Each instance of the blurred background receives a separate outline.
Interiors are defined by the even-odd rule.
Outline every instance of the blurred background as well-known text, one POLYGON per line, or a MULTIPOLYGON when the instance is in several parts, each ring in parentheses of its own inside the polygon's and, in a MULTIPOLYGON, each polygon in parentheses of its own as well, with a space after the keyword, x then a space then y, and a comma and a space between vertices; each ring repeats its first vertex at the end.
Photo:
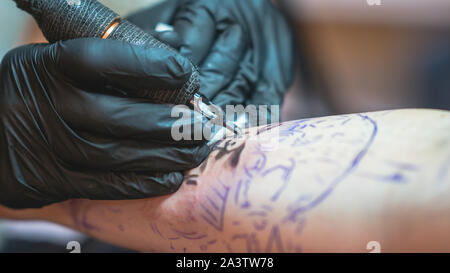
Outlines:
POLYGON ((370 6, 367 0, 287 0, 283 2, 291 20, 298 40, 299 55, 302 65, 301 76, 297 87, 293 89, 287 102, 294 102, 286 105, 284 118, 289 120, 309 116, 371 111, 398 108, 424 107, 450 110, 450 0, 380 0, 381 6, 370 6), (295 104, 302 103, 300 107, 295 104))
MULTIPOLYGON (((283 110, 283 120, 288 120, 327 115, 404 108, 432 108, 450 110, 450 0, 379 0, 381 5, 369 5, 368 2, 378 2, 373 0, 278 0, 279 4, 290 20, 297 40, 299 67, 297 80, 288 93, 283 110)), ((74 240, 82 242, 82 252, 127 252, 129 251, 105 244, 60 226, 39 222, 30 223, 6 221, 0 221, 0 252, 70 252, 66 247, 67 242, 74 240)), ((32 18, 16 8, 14 1, 0 1, 0 13, 2 20, 0 27, 0 58, 15 46, 32 42, 45 42, 32 18)), ((133 12, 164 0, 99 0, 125 16, 133 12)))

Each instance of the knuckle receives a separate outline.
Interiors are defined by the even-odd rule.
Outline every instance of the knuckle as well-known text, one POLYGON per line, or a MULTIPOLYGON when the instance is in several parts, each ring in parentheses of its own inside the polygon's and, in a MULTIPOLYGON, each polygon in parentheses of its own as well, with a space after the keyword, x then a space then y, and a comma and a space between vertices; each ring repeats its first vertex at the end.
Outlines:
POLYGON ((6 55, 4 56, 0 66, 1 76, 2 82, 9 77, 10 77, 14 70, 19 67, 23 58, 25 51, 25 47, 19 47, 13 49, 6 53, 6 55))
POLYGON ((21 88, 21 85, 29 76, 24 74, 26 70, 22 67, 25 61, 24 58, 25 53, 23 48, 18 48, 9 52, 4 58, 0 67, 0 115, 3 117, 10 117, 14 114, 26 112, 26 108, 20 94, 21 93, 25 92, 26 88, 21 88))

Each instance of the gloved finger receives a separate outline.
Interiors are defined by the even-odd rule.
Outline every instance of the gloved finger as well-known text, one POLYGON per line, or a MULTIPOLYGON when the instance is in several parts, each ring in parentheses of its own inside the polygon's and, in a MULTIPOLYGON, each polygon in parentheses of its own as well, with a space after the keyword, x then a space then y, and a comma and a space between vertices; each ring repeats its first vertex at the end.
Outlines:
POLYGON ((165 31, 159 32, 155 30, 156 31, 152 31, 152 35, 157 39, 170 46, 177 50, 180 50, 180 46, 181 48, 183 42, 181 37, 177 32, 173 31, 165 31))
POLYGON ((259 106, 263 105, 267 107, 268 113, 267 119, 267 123, 271 123, 273 118, 273 121, 280 121, 280 115, 281 105, 283 104, 284 96, 284 92, 280 92, 279 90, 286 90, 284 89, 278 89, 267 82, 264 83, 260 82, 254 93, 250 99, 246 101, 246 105, 254 105, 259 106), (278 111, 272 113, 272 110, 276 110, 274 109, 278 109, 278 111), (260 96, 256 96, 257 93, 260 96))
MULTIPOLYGON (((68 171, 70 176, 67 177, 76 177, 75 181, 68 181, 70 190, 66 193, 60 199, 86 198, 94 200, 115 200, 136 199, 149 198, 177 192, 183 181, 183 174, 178 172, 164 173, 156 173, 116 172, 110 172, 104 173, 100 172, 82 173, 68 171)), ((55 194, 61 194, 60 192, 55 194)))
POLYGON ((230 85, 223 90, 218 93, 212 100, 215 105, 220 106, 224 111, 226 106, 227 105, 247 105, 245 103, 250 93, 253 89, 257 82, 258 78, 258 71, 252 63, 252 58, 253 52, 250 50, 248 50, 245 55, 242 62, 239 65, 239 69, 237 74, 230 85))
MULTIPOLYGON (((261 34, 262 41, 272 41, 269 43, 258 42, 257 50, 259 58, 258 66, 261 68, 260 80, 253 91, 248 103, 258 105, 281 105, 285 94, 289 87, 293 82, 296 71, 297 63, 295 42, 294 41, 292 31, 287 20, 282 15, 268 0, 262 7, 267 11, 267 19, 263 21, 260 27, 265 30, 261 34)), ((256 26, 252 32, 256 32, 256 26)))
POLYGON ((214 15, 216 7, 216 1, 185 1, 178 9, 174 19, 173 25, 176 33, 178 33, 181 37, 182 44, 179 50, 181 54, 187 57, 197 65, 200 65, 209 52, 214 42, 217 30, 214 15))
POLYGON ((92 90, 118 90, 130 96, 139 95, 143 90, 154 89, 160 90, 181 88, 190 77, 193 67, 189 61, 181 55, 165 49, 153 48, 132 45, 121 41, 96 39, 79 39, 56 43, 51 47, 50 54, 60 72, 64 74, 69 81, 77 87, 92 90))
POLYGON ((202 65, 200 69, 201 83, 201 87, 200 92, 209 99, 213 98, 228 85, 235 76, 239 67, 239 63, 241 62, 241 58, 244 54, 247 47, 247 41, 244 33, 239 25, 232 25, 222 33, 221 33, 213 47, 202 65))
POLYGON ((195 139, 195 135, 201 134, 202 129, 207 120, 186 106, 172 106, 164 104, 153 104, 143 99, 137 99, 107 95, 81 91, 69 86, 65 88, 65 92, 56 92, 52 95, 56 111, 70 127, 76 131, 84 131, 112 138, 146 140, 166 144, 188 145, 193 144, 201 144, 205 142, 205 139, 195 139), (176 126, 184 126, 191 129, 189 136, 184 139, 175 139, 172 134, 172 129, 176 126))
POLYGON ((54 152, 65 165, 77 169, 113 170, 116 171, 143 171, 152 172, 159 171, 163 172, 182 171, 188 170, 196 167, 209 155, 210 149, 206 144, 194 146, 168 145, 155 142, 151 142, 122 139, 110 139, 84 132, 71 133, 65 135, 59 134, 57 141, 53 141, 52 145, 54 152))

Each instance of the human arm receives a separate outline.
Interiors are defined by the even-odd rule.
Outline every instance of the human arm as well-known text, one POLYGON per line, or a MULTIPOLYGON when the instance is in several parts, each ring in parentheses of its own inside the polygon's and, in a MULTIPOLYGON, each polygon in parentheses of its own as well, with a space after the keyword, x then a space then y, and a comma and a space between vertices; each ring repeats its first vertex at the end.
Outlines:
POLYGON ((106 201, 73 200, 41 209, 16 212, 3 209, 3 214, 10 218, 43 219, 69 226, 111 243, 143 251, 170 252, 323 252, 367 252, 366 245, 372 241, 380 242, 382 252, 430 252, 450 250, 450 202, 448 197, 450 193, 450 145, 449 140, 450 116, 449 112, 426 110, 399 110, 364 114, 329 117, 283 123, 280 127, 253 129, 242 140, 224 140, 201 166, 189 172, 180 190, 172 195, 144 200, 106 201), (274 146, 268 145, 263 136, 276 136, 279 132, 280 136, 274 146), (261 137, 251 140, 259 130, 261 137))

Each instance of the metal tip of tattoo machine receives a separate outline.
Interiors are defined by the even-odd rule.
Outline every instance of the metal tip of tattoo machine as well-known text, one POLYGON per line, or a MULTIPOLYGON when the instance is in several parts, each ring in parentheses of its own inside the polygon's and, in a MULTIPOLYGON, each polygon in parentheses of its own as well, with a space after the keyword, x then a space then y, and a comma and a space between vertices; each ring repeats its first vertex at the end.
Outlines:
MULTIPOLYGON (((220 110, 220 107, 214 104, 208 99, 200 94, 196 93, 190 103, 194 106, 194 110, 198 111, 202 115, 210 120, 215 120, 218 116, 210 109, 212 108, 220 110)), ((242 130, 236 124, 232 123, 231 124, 223 118, 223 123, 220 125, 227 129, 231 131, 235 134, 239 136, 242 134, 242 130)))
POLYGON ((233 132, 235 135, 240 136, 242 135, 242 130, 237 125, 233 123, 231 124, 226 121, 224 121, 222 126, 227 129, 233 132))

